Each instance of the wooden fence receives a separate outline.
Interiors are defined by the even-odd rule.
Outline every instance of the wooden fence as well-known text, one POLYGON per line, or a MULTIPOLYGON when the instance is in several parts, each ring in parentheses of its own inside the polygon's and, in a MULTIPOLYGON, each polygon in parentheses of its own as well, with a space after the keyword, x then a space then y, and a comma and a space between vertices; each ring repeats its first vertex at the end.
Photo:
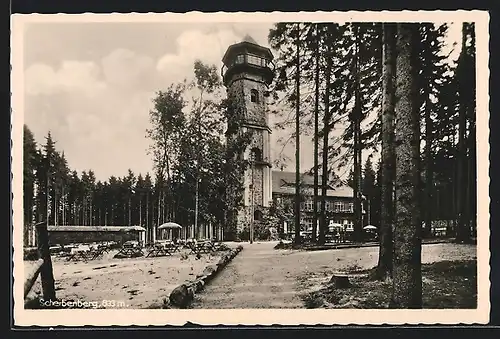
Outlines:
POLYGON ((42 284, 43 299, 48 300, 56 300, 55 283, 50 252, 48 232, 46 222, 40 222, 35 225, 36 230, 37 244, 39 256, 39 260, 35 264, 32 269, 25 278, 24 291, 24 298, 26 298, 38 277, 40 276, 42 284))

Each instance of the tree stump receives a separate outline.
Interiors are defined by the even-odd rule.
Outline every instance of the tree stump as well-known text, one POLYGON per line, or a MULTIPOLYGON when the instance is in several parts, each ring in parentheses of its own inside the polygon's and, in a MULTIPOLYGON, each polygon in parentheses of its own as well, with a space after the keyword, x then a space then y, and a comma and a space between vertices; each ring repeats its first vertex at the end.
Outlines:
POLYGON ((347 275, 341 274, 334 274, 331 278, 329 282, 329 284, 331 284, 335 286, 335 288, 342 289, 348 288, 352 286, 347 275))

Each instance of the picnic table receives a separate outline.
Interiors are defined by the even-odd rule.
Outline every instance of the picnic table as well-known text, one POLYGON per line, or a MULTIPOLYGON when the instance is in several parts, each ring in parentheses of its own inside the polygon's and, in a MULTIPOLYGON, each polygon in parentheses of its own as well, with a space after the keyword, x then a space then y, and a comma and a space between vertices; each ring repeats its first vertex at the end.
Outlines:
POLYGON ((154 244, 150 247, 146 256, 147 257, 154 256, 152 257, 162 256, 171 255, 171 254, 168 250, 163 243, 162 243, 159 242, 154 244))
POLYGON ((214 244, 210 241, 209 240, 207 241, 195 241, 187 242, 186 244, 190 250, 189 254, 194 254, 199 255, 216 251, 214 244))
POLYGON ((176 251, 180 252, 180 245, 175 243, 171 241, 159 241, 157 242, 151 246, 146 257, 154 256, 158 256, 171 255, 176 251))
POLYGON ((108 253, 110 250, 110 246, 104 243, 100 244, 97 244, 93 246, 91 246, 89 254, 91 256, 91 260, 94 260, 100 258, 105 254, 103 253, 108 253))
POLYGON ((115 256, 116 257, 123 257, 123 258, 127 257, 127 258, 143 256, 144 254, 141 247, 140 247, 138 243, 132 242, 125 242, 121 248, 115 256))
POLYGON ((176 252, 180 252, 181 246, 181 244, 173 242, 174 241, 168 241, 164 243, 164 246, 170 251, 173 253, 176 252))
POLYGON ((78 246, 70 247, 70 253, 66 261, 76 260, 80 259, 85 261, 90 260, 94 260, 102 257, 105 253, 109 252, 109 246, 105 244, 97 244, 93 245, 82 245, 78 246))
POLYGON ((91 248, 87 245, 80 245, 82 246, 78 246, 71 248, 70 253, 67 259, 67 261, 76 260, 80 259, 86 261, 89 259, 90 249, 91 248))

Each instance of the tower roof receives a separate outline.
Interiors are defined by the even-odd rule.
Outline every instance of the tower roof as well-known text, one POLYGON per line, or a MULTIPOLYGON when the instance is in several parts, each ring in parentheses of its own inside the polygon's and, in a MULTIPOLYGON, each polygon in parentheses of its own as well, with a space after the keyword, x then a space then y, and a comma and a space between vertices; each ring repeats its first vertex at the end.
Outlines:
POLYGON ((224 63, 228 56, 235 51, 239 51, 242 50, 246 52, 248 48, 254 51, 259 51, 266 56, 266 59, 273 60, 273 56, 271 50, 268 48, 260 45, 247 33, 241 41, 229 46, 226 51, 222 59, 224 63))
POLYGON ((246 34, 242 41, 245 42, 251 43, 256 45, 260 45, 248 34, 246 34))

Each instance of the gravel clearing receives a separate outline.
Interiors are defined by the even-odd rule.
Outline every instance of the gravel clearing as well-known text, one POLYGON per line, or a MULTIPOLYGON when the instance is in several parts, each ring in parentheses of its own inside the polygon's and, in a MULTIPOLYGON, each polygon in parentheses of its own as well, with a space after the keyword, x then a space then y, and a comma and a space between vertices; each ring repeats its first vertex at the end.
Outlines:
MULTIPOLYGON (((163 302, 163 298, 168 297, 171 291, 179 285, 194 278, 208 265, 217 263, 220 258, 220 254, 209 255, 205 254, 198 261, 193 254, 181 259, 180 253, 169 256, 150 258, 143 257, 127 259, 114 259, 113 255, 117 252, 113 251, 101 259, 87 262, 79 261, 67 261, 63 258, 53 257, 53 266, 57 298, 62 300, 85 301, 93 303, 93 307, 104 308, 131 308, 135 309, 150 308, 158 308, 163 302)), ((40 278, 38 278, 29 295, 29 299, 37 297, 41 294, 41 285, 40 278)), ((26 273, 33 262, 24 261, 26 273)), ((182 253, 188 253, 186 249, 182 253)))
MULTIPOLYGON (((346 270, 360 270, 372 268, 378 263, 378 247, 355 248, 321 251, 277 250, 272 249, 278 242, 263 242, 251 244, 242 244, 245 248, 212 282, 205 287, 204 291, 196 296, 192 308, 305 308, 299 294, 306 292, 303 282, 303 276, 314 276, 317 282, 309 284, 311 289, 316 288, 334 272, 346 270)), ((431 244, 422 246, 422 260, 423 264, 447 260, 461 260, 476 259, 476 245, 444 244, 431 244)))

